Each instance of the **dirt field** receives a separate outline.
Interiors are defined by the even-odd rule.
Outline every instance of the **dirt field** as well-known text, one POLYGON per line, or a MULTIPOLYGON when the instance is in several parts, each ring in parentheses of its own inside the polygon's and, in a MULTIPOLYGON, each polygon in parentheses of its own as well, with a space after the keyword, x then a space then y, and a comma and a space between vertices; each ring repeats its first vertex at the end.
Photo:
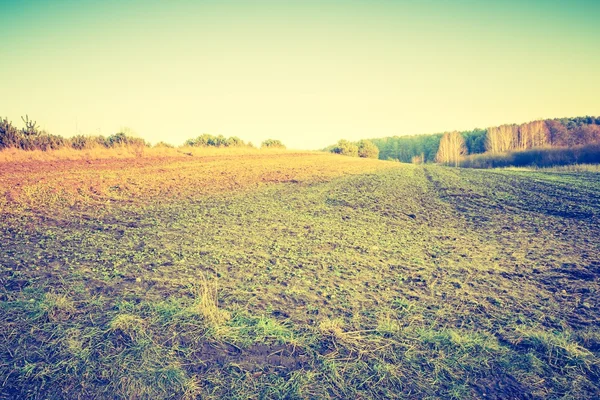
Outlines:
POLYGON ((473 170, 403 164, 314 153, 283 153, 200 157, 0 163, 0 235, 2 246, 0 253, 0 398, 455 398, 600 398, 600 176, 597 172, 473 170))
POLYGON ((258 187, 266 183, 313 181, 326 180, 339 175, 365 172, 392 167, 391 163, 385 163, 375 160, 340 159, 324 153, 266 152, 255 152, 239 155, 234 154, 167 157, 153 157, 110 159, 83 159, 79 160, 0 162, 0 187, 3 191, 0 204, 12 212, 16 208, 28 207, 36 212, 53 211, 62 206, 86 205, 118 201, 140 201, 181 198, 258 187))

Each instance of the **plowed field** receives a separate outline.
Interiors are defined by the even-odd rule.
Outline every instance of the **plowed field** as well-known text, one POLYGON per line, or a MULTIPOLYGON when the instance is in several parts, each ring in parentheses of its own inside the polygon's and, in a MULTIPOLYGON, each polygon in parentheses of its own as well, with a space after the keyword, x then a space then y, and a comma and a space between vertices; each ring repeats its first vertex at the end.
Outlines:
POLYGON ((268 155, 161 158, 0 164, 0 398, 299 398, 476 398, 489 399, 600 398, 600 176, 597 172, 546 172, 461 169, 403 164, 315 153, 285 153, 268 155))

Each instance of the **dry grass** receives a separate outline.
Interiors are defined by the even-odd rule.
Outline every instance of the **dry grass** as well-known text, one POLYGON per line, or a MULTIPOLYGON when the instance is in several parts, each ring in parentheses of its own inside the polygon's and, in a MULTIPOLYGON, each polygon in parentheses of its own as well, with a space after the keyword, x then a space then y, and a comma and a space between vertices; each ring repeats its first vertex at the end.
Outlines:
POLYGON ((190 287, 195 300, 192 306, 187 310, 201 316, 207 326, 213 329, 217 329, 230 319, 231 315, 228 311, 220 309, 218 303, 218 283, 214 280, 210 281, 203 275, 190 287))
POLYGON ((600 172, 600 164, 574 164, 570 165, 560 166, 545 168, 540 169, 548 172, 596 172, 596 173, 600 172))
POLYGON ((11 148, 0 150, 0 163, 57 161, 122 159, 143 158, 164 158, 216 156, 231 155, 266 154, 283 154, 291 151, 283 149, 261 149, 249 147, 232 147, 226 148, 204 147, 193 147, 185 146, 174 148, 160 146, 156 147, 144 147, 124 145, 108 148, 97 145, 90 148, 79 150, 67 147, 54 150, 26 150, 11 148))
POLYGON ((55 161, 70 160, 86 160, 109 159, 123 159, 136 158, 144 155, 149 156, 171 155, 173 152, 166 150, 174 150, 166 148, 151 148, 145 149, 141 154, 139 149, 126 146, 107 148, 98 145, 92 148, 80 150, 65 147, 65 148, 44 151, 40 150, 25 150, 14 148, 8 148, 0 151, 0 163, 25 162, 55 161))

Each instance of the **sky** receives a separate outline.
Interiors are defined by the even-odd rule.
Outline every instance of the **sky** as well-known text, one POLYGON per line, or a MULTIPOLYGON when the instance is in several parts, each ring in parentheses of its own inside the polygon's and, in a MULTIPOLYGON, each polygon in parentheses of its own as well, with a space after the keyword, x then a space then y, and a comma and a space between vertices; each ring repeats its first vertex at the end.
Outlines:
POLYGON ((343 138, 347 140, 470 129, 556 117, 600 115, 600 25, 597 21, 600 1, 569 0, 517 1, 368 0, 272 1, 262 0, 146 1, 64 1, 0 0, 0 115, 22 127, 21 116, 27 115, 48 132, 68 137, 77 134, 110 135, 126 128, 151 142, 165 141, 176 145, 204 133, 238 137, 257 144, 268 138, 279 139, 291 149, 320 149, 343 138))

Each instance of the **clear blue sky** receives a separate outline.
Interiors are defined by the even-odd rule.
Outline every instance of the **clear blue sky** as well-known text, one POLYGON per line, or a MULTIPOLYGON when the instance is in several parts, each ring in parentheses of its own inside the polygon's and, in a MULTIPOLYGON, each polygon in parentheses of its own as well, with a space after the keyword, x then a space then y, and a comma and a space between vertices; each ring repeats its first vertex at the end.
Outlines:
POLYGON ((162 140, 177 144, 203 133, 237 136, 257 144, 267 138, 278 138, 292 148, 321 148, 342 138, 351 139, 468 129, 541 118, 600 114, 600 22, 600 1, 383 1, 227 1, 0 1, 0 114, 19 124, 26 113, 51 133, 71 136, 77 133, 109 135, 126 126, 151 142, 162 140))

